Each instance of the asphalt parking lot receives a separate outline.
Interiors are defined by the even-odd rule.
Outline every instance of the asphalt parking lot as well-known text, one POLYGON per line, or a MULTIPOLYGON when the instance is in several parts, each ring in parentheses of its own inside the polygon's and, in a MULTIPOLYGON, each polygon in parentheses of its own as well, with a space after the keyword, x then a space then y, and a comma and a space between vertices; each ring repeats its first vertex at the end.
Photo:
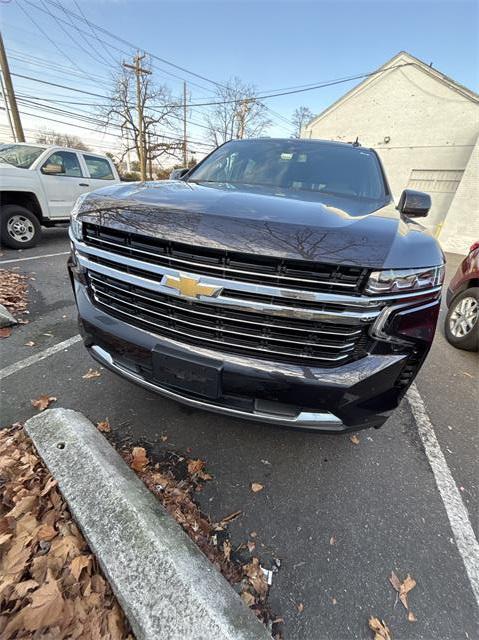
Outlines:
MULTIPOLYGON (((133 385, 102 369, 101 377, 88 380, 81 378, 90 367, 97 368, 78 340, 58 352, 51 348, 77 335, 76 313, 65 266, 68 243, 66 229, 49 229, 38 247, 20 252, 1 249, 0 266, 30 275, 29 323, 14 330, 10 337, 1 341, 1 425, 25 420, 35 413, 30 400, 46 393, 57 397, 56 405, 81 411, 95 422, 109 418, 116 442, 142 444, 153 457, 162 447, 191 451, 190 456, 204 458, 214 479, 198 497, 203 510, 217 519, 239 509, 245 514, 231 525, 233 542, 240 545, 255 530, 258 554, 267 566, 273 557, 280 560, 280 571, 274 576, 270 599, 273 610, 285 620, 284 632, 287 639, 332 640, 371 638, 367 623, 370 614, 385 619, 395 639, 453 640, 478 637, 479 621, 478 608, 479 582, 477 552, 479 488, 478 457, 478 355, 453 349, 442 335, 442 317, 433 349, 416 382, 418 393, 404 402, 381 430, 360 431, 357 445, 346 435, 335 436, 296 432, 227 418, 186 408, 133 385), (408 600, 418 622, 411 623, 387 580, 393 569, 402 580, 409 573, 418 581, 408 600), (252 481, 264 484, 264 490, 254 495, 249 486, 252 481), (48 356, 42 359, 30 358, 40 354, 48 356)), ((447 279, 451 277, 461 256, 449 255, 447 279)))

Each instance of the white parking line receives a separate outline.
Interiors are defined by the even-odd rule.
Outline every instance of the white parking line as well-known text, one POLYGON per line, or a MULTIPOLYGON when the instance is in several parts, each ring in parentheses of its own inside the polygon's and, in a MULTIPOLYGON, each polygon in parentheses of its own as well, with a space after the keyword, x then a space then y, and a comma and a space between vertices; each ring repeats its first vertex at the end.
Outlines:
POLYGON ((22 261, 33 260, 52 257, 70 254, 69 250, 64 252, 55 253, 51 254, 47 254, 36 256, 6 260, 0 261, 0 265, 22 261))
POLYGON ((413 383, 408 391, 407 396, 428 459, 433 472, 438 489, 445 507, 454 537, 472 587, 476 600, 479 606, 479 544, 475 536, 466 507, 463 502, 459 491, 450 471, 435 434, 424 403, 415 383, 413 383))
POLYGON ((0 370, 0 380, 5 378, 56 353, 67 348, 81 340, 81 336, 78 334, 70 338, 24 359, 6 367, 0 370))

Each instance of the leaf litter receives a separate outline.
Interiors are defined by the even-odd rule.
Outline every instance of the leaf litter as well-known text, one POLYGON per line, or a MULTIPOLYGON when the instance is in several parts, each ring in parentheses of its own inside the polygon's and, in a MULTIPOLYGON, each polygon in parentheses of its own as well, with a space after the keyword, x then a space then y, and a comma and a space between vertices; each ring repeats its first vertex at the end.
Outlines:
POLYGON ((32 406, 41 411, 45 410, 49 405, 57 400, 56 397, 47 394, 39 396, 37 399, 32 399, 31 402, 32 406))
POLYGON ((0 268, 0 303, 4 306, 15 316, 22 314, 27 313, 27 291, 28 293, 27 277, 18 273, 0 268))
POLYGON ((215 523, 201 511, 195 500, 195 494, 203 490, 205 483, 212 480, 212 475, 207 472, 205 462, 200 459, 189 458, 171 451, 162 451, 160 460, 154 463, 149 461, 145 448, 137 446, 122 452, 123 457, 149 489, 159 500, 171 516, 175 519, 211 562, 223 575, 240 595, 243 601, 267 627, 275 640, 283 638, 280 626, 283 620, 273 614, 268 603, 268 596, 273 574, 277 569, 270 570, 262 566, 258 557, 251 555, 255 548, 255 543, 242 544, 235 548, 232 543, 227 528, 228 524, 240 517, 243 513, 238 510, 227 515, 215 523))
POLYGON ((87 544, 73 520, 65 502, 59 492, 56 482, 43 464, 20 423, 0 431, 0 635, 3 640, 20 638, 24 640, 86 638, 102 640, 134 640, 127 621, 87 544))

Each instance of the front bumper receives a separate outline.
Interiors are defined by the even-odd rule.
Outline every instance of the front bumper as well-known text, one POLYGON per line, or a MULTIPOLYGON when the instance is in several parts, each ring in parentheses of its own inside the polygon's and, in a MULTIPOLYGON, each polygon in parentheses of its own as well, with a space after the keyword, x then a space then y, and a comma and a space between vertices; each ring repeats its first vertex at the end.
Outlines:
MULTIPOLYGON (((410 365, 410 351, 372 354, 344 365, 331 368, 292 365, 189 346, 133 326, 102 311, 92 303, 86 285, 78 279, 76 269, 69 265, 79 313, 80 328, 85 344, 94 358, 112 371, 146 388, 188 405, 236 417, 296 428, 335 432, 381 426, 400 402, 414 375, 404 383, 404 373, 410 365), (222 392, 220 397, 213 401, 172 388, 159 385, 152 374, 152 351, 175 350, 179 356, 186 357, 194 354, 222 362, 222 392)), ((427 352, 426 348, 414 364, 415 375, 427 352)))

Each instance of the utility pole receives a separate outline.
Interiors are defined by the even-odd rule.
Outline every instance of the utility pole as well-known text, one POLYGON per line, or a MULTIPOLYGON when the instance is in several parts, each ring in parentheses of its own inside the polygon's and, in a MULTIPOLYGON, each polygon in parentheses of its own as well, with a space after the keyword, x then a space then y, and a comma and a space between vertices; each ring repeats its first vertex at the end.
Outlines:
POLYGON ((6 96, 8 100, 13 121, 15 132, 16 141, 21 142, 25 142, 25 138, 19 114, 15 95, 10 73, 6 52, 4 46, 2 35, 0 31, 0 66, 6 89, 6 96))
POLYGON ((8 102, 2 74, 0 72, 0 85, 2 93, 2 96, 9 125, 13 141, 15 142, 17 141, 12 121, 8 102))
POLYGON ((245 134, 246 124, 247 119, 250 108, 251 99, 243 99, 240 104, 240 107, 237 112, 238 123, 237 136, 238 139, 243 139, 245 134))
POLYGON ((183 165, 185 168, 188 167, 187 136, 187 85, 185 81, 183 84, 183 165))
POLYGON ((141 80, 141 75, 150 75, 151 71, 142 68, 140 64, 145 57, 145 54, 140 56, 139 51, 134 58, 134 65, 123 63, 124 67, 134 70, 136 78, 136 96, 138 119, 138 144, 140 171, 141 180, 145 182, 147 169, 146 162, 146 150, 144 124, 141 80))

